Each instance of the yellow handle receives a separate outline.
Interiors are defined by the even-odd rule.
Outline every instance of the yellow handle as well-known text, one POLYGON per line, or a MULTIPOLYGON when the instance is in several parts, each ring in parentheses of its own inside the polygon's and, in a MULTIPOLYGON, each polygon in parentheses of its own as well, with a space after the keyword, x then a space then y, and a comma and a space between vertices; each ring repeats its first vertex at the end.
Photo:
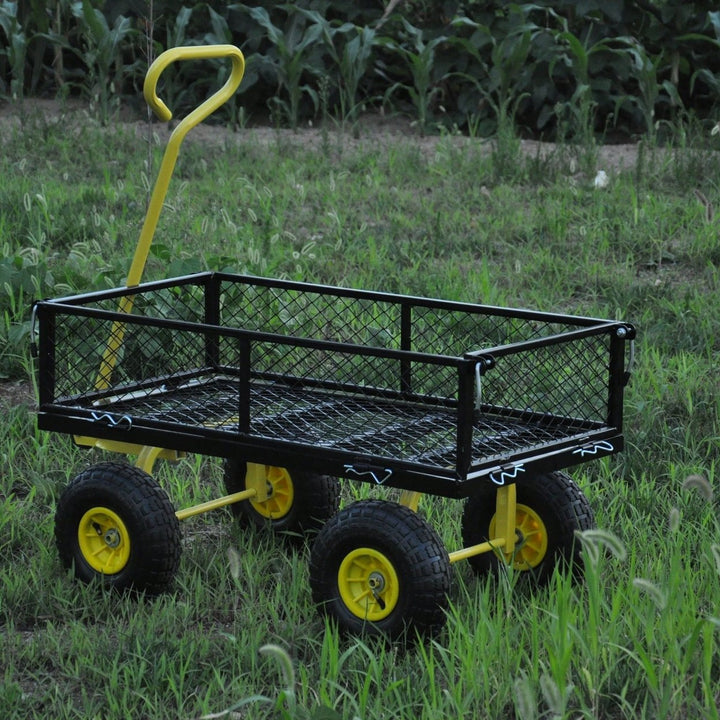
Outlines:
POLYGON ((214 45, 210 46, 189 46, 172 48, 164 52, 152 63, 146 75, 143 91, 146 102, 161 120, 166 122, 172 118, 172 114, 163 101, 156 95, 156 89, 159 78, 166 68, 175 61, 199 60, 228 57, 232 60, 231 74, 225 85, 183 120, 187 125, 186 132, 206 118, 228 100, 234 93, 242 80, 245 63, 243 54, 238 48, 232 45, 214 45))
MULTIPOLYGON (((156 90, 159 77, 169 64, 179 60, 202 60, 229 57, 232 61, 231 75, 222 87, 179 122, 169 138, 148 207, 136 250, 127 276, 126 287, 139 285, 182 141, 187 133, 225 103, 235 92, 243 77, 245 65, 244 56, 237 47, 230 45, 213 45, 209 46, 192 46, 172 48, 162 53, 152 64, 148 70, 144 85, 144 97, 149 105, 162 121, 170 121, 172 114, 163 101, 158 98, 156 90)), ((104 389, 110 386, 111 378, 124 337, 124 323, 115 322, 106 348, 104 352, 96 384, 96 389, 104 389)), ((125 296, 120 300, 119 312, 131 313, 133 306, 133 296, 125 296)))
POLYGON ((127 278, 127 286, 134 286, 140 282, 159 217, 178 155, 180 146, 186 134, 220 107, 234 94, 242 79, 245 67, 244 56, 238 48, 232 45, 213 45, 211 46, 191 46, 172 48, 162 53, 151 65, 146 76, 143 93, 148 104, 162 121, 169 121, 172 117, 172 113, 157 95, 156 90, 159 77, 168 65, 176 61, 199 60, 229 57, 232 62, 230 77, 222 87, 179 122, 169 138, 148 208, 136 251, 127 278))

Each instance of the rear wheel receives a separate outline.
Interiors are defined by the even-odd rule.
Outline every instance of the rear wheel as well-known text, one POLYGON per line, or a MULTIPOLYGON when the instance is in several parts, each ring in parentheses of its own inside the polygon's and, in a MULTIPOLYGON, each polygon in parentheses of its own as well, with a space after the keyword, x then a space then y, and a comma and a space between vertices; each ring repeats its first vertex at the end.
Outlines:
POLYGON ((325 614, 335 620, 342 631, 353 633, 364 632, 396 638, 410 628, 424 634, 437 632, 444 624, 450 580, 450 565, 448 555, 435 531, 418 515, 407 507, 384 501, 370 500, 356 502, 344 509, 325 525, 314 542, 310 562, 310 581, 314 600, 325 614))
MULTIPOLYGON (((264 465, 268 496, 264 501, 247 500, 231 505, 232 510, 242 525, 265 527, 277 532, 303 533, 316 530, 338 511, 340 494, 338 479, 329 476, 293 469, 264 465)), ((231 459, 226 461, 224 471, 225 488, 229 494, 245 490, 247 466, 244 461, 231 459)))
POLYGON ((98 580, 104 585, 119 589, 132 589, 154 593, 164 590, 171 584, 179 563, 181 538, 179 524, 168 497, 151 476, 138 468, 118 463, 109 462, 93 466, 78 475, 64 490, 59 501, 55 517, 55 535, 60 558, 65 567, 72 568, 76 577, 86 583, 98 580))
MULTIPOLYGON (((477 573, 496 571, 501 564, 511 564, 515 570, 528 574, 540 585, 549 580, 556 565, 564 565, 576 571, 582 568, 581 545, 574 533, 595 527, 593 512, 588 501, 573 480, 566 473, 556 472, 537 476, 517 486, 516 520, 515 524, 516 544, 512 556, 499 551, 485 553, 471 557, 469 561, 477 573)), ((496 487, 487 484, 466 501, 462 521, 462 536, 465 546, 476 545, 495 538, 496 487)))

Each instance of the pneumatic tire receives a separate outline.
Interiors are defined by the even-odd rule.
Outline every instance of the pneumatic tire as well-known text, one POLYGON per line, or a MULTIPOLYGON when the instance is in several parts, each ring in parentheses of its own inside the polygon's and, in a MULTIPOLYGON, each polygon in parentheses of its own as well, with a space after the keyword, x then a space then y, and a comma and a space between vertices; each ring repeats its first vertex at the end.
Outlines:
MULTIPOLYGON (((475 572, 479 574, 498 571, 501 566, 512 563, 513 568, 532 578, 535 584, 542 585, 548 582, 556 566, 570 568, 575 574, 582 569, 581 543, 575 536, 576 531, 585 531, 595 527, 594 515, 587 499, 571 478, 562 471, 531 477, 517 486, 516 531, 516 545, 514 555, 510 557, 500 551, 485 553, 471 557, 469 561, 475 572)), ((486 542, 493 538, 497 487, 487 484, 466 501, 462 519, 462 534, 464 545, 468 547, 486 542)))
POLYGON ((411 509, 395 503, 377 500, 367 500, 353 503, 341 511, 322 528, 313 544, 310 561, 310 581, 313 599, 323 614, 336 621, 340 631, 356 634, 380 635, 395 639, 412 630, 424 634, 435 634, 445 623, 450 583, 450 564, 448 554, 434 529, 411 509))
POLYGON ((179 564, 181 548, 181 537, 178 519, 167 495, 150 475, 136 467, 114 462, 107 462, 92 466, 75 477, 61 494, 55 516, 55 538, 61 561, 66 568, 72 568, 76 578, 86 583, 98 581, 105 586, 120 590, 130 589, 155 594, 167 589, 172 582, 179 564))

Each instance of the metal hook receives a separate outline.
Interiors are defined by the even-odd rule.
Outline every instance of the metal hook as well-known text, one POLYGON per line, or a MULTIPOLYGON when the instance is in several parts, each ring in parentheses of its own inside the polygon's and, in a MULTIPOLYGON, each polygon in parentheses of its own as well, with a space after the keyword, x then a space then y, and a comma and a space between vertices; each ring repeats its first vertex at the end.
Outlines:
POLYGON ((353 465, 346 464, 344 467, 347 472, 354 474, 360 477, 369 475, 377 485, 382 485, 392 476, 393 472, 391 468, 382 468, 382 471, 386 474, 382 477, 379 477, 373 469, 361 470, 356 469, 353 465))

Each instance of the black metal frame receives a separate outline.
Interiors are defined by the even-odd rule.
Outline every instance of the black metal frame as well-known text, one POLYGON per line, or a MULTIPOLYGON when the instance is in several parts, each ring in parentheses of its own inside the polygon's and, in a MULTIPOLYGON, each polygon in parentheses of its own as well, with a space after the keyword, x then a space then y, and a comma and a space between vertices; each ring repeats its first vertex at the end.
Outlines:
MULTIPOLYGON (((635 337, 633 327, 626 323, 219 273, 202 274, 41 302, 35 308, 39 333, 39 428, 52 431, 287 466, 300 466, 340 476, 452 497, 468 496, 477 482, 492 481, 499 485, 617 452, 622 449, 622 407, 625 373, 625 342, 635 337), (106 388, 92 387, 92 377, 83 382, 73 375, 73 352, 89 368, 104 342, 111 326, 143 337, 162 332, 173 338, 179 355, 186 347, 203 349, 167 372, 135 376, 106 388), (258 319, 256 328, 235 327, 228 297, 234 292, 252 308, 246 294, 272 300, 258 312, 270 316, 274 306, 288 298, 301 306, 314 302, 307 314, 311 337, 293 333, 293 319, 268 331, 258 319), (451 353, 452 343, 434 353, 416 349, 427 338, 440 345, 443 333, 432 325, 447 318, 461 328, 491 321, 498 337, 505 323, 515 323, 527 334, 514 341, 451 353), (318 337, 322 313, 339 306, 332 335, 347 317, 360 328, 364 317, 355 306, 393 318, 392 341, 378 345, 346 333, 352 340, 318 337), (152 298, 161 293, 202 293, 190 320, 151 314, 123 313, 111 305, 123 297, 152 298), (557 412, 547 404, 584 391, 585 385, 594 385, 586 400, 589 411, 557 412), (480 396, 485 380, 510 370, 516 375, 496 392, 495 402, 480 396), (64 329, 70 321, 87 330, 93 352, 82 358, 78 336, 64 329), (320 416, 323 406, 338 414, 332 425, 320 416), (423 421, 430 429, 427 436, 442 437, 423 446, 423 421), (365 369, 373 381, 358 380, 352 372, 365 369), (572 376, 584 373, 587 363, 593 365, 575 388, 572 376), (328 438, 321 437, 317 426, 327 426, 328 438), (180 407, 186 415, 175 416, 168 409, 180 407), (305 413, 302 426, 292 424, 305 413), (394 377, 384 380, 388 367, 394 377), (529 398, 541 406, 533 410, 529 398)), ((247 307, 240 316, 255 323, 247 307)))

